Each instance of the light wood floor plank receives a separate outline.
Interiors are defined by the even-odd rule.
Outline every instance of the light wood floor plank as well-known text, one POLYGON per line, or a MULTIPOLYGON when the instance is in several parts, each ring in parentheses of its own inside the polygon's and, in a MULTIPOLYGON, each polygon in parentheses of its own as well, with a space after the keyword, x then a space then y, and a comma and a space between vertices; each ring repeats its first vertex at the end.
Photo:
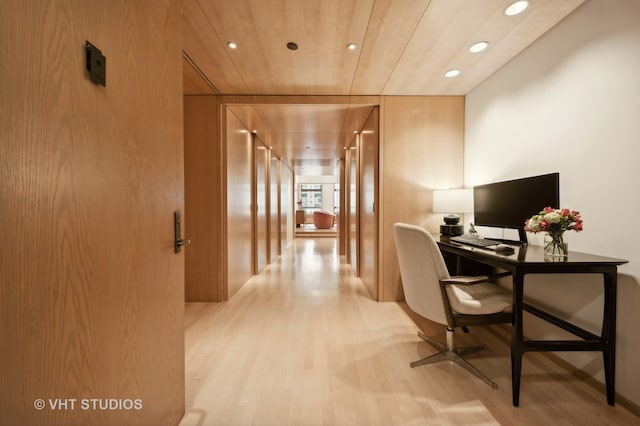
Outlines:
MULTIPOLYGON (((411 369, 408 363, 436 351, 416 336, 418 329, 407 313, 405 304, 373 302, 363 285, 336 253, 337 240, 332 238, 306 238, 295 240, 284 254, 261 274, 252 278, 228 302, 215 304, 190 303, 186 305, 186 413, 180 426, 237 425, 501 425, 637 425, 640 419, 619 405, 610 408, 602 391, 544 355, 529 352, 524 356, 520 408, 512 407, 508 331, 503 328, 473 328, 470 334, 456 334, 457 343, 461 345, 487 343, 488 350, 467 358, 499 384, 495 391, 455 364, 446 362, 411 369)), ((431 323, 425 331, 444 341, 444 327, 431 323)))

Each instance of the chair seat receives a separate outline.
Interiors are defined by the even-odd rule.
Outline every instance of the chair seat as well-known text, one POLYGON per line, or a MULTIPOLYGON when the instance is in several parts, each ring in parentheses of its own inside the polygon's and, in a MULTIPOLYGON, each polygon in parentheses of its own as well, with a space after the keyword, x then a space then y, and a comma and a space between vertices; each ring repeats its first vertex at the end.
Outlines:
POLYGON ((481 315, 492 314, 502 312, 512 312, 512 295, 504 289, 494 284, 488 283, 481 283, 473 285, 448 285, 446 290, 449 297, 452 310, 457 313, 468 315, 481 315))

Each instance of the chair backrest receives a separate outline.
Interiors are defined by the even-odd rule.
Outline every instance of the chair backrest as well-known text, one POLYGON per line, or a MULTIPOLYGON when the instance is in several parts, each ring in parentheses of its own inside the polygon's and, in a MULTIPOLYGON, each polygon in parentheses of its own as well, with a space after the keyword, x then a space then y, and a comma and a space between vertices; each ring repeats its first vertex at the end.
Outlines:
POLYGON ((406 302, 414 312, 428 319, 441 324, 448 325, 439 281, 450 277, 441 253, 433 237, 425 229, 416 226, 397 222, 394 226, 394 234, 401 276, 406 302))

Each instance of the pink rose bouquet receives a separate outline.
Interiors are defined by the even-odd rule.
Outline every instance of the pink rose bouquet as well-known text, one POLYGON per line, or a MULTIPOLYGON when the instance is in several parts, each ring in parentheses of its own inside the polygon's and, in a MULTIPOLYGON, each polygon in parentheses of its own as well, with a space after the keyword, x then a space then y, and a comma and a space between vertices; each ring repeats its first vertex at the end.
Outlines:
POLYGON ((579 212, 567 209, 555 209, 550 207, 546 207, 537 214, 526 220, 524 230, 528 232, 538 233, 539 232, 547 232, 551 235, 561 235, 564 231, 571 230, 578 232, 583 231, 583 221, 579 212))

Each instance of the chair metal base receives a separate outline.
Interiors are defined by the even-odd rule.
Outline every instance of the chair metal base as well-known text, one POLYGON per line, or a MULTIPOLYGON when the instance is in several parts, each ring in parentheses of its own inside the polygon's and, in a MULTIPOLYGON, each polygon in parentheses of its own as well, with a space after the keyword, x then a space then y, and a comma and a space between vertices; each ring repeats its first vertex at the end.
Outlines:
POLYGON ((494 389, 497 389, 497 384, 490 379, 462 357, 466 355, 487 349, 486 345, 471 346, 455 348, 454 341, 454 330, 447 328, 446 336, 447 342, 446 346, 420 332, 417 335, 440 351, 440 352, 410 363, 411 368, 423 365, 435 363, 440 361, 449 360, 455 362, 483 381, 494 389))

